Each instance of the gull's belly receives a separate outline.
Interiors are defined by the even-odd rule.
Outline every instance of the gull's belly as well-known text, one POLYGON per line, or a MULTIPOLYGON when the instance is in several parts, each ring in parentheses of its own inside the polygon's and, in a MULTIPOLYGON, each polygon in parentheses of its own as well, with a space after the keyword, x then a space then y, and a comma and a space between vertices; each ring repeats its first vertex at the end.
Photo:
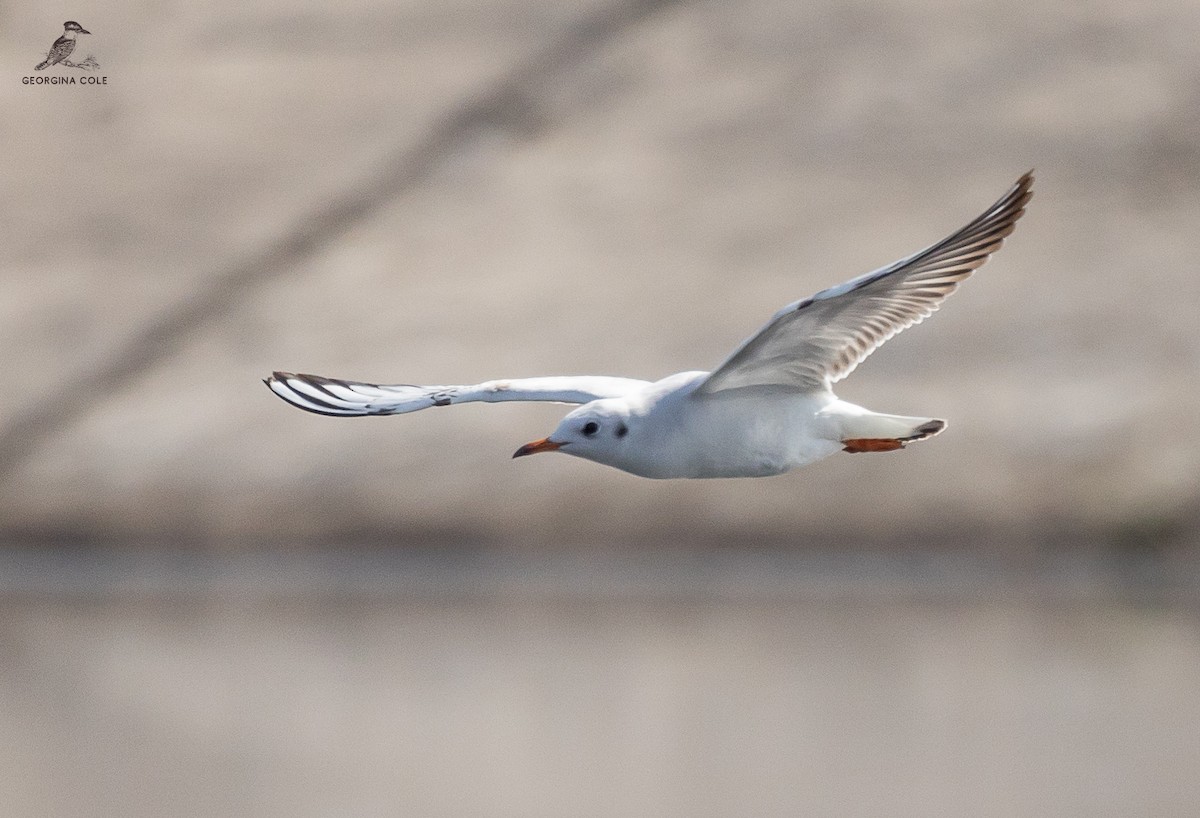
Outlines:
POLYGON ((684 411, 673 413, 673 420, 645 451, 637 473, 649 477, 719 478, 773 476, 827 457, 842 448, 837 429, 821 411, 833 400, 809 394, 750 398, 720 398, 695 401, 684 411))

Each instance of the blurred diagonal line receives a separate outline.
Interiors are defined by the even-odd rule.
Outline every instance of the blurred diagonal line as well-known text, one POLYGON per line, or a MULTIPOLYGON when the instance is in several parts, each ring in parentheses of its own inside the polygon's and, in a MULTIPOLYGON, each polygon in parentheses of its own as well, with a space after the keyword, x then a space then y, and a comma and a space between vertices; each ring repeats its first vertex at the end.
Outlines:
POLYGON ((553 80, 580 64, 655 13, 679 4, 682 0, 626 0, 583 18, 556 40, 483 90, 449 107, 414 144, 397 148, 372 172, 354 180, 342 194, 304 214, 275 240, 249 257, 203 279, 207 283, 176 304, 149 319, 146 324, 114 352, 108 361, 83 373, 70 373, 58 386, 0 427, 0 482, 8 478, 46 440, 155 365, 177 352, 188 337, 235 305, 253 290, 321 249, 428 177, 444 158, 482 132, 509 132, 522 135, 522 113, 532 108, 553 80))

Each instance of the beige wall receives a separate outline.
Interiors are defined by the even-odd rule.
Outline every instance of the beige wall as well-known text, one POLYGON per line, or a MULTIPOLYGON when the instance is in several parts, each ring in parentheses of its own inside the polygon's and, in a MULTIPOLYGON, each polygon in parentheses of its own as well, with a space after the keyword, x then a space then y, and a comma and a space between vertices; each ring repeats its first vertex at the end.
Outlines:
POLYGON ((0 266, 0 532, 11 536, 310 540, 459 538, 584 543, 601 539, 892 539, 902 535, 1053 539, 1066 531, 1102 539, 1133 530, 1195 530, 1200 453, 1195 236, 1200 219, 1198 4, 786 3, 497 3, 108 4, 82 21, 106 87, 23 86, 61 24, 62 11, 8 10, 0 36, 0 266), (272 398, 258 381, 275 367, 385 381, 468 382, 499 376, 591 372, 651 377, 713 365, 780 305, 915 250, 969 219, 1029 166, 1038 168, 1037 196, 1010 244, 929 323, 892 342, 843 385, 842 396, 880 410, 948 417, 949 433, 898 455, 834 459, 795 474, 763 481, 657 484, 563 457, 510 462, 515 446, 552 429, 559 407, 481 406, 355 423, 301 415, 272 398))

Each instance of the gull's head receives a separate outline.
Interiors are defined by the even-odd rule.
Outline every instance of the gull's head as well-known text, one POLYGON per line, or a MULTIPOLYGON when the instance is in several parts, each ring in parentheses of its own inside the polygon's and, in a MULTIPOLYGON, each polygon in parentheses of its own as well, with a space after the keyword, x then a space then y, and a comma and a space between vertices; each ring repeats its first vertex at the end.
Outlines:
POLYGON ((632 433, 637 422, 626 402, 620 399, 602 399, 583 405, 566 415, 552 434, 547 437, 524 445, 513 454, 514 458, 542 452, 557 451, 608 465, 616 465, 628 457, 632 447, 636 446, 636 434, 632 433))

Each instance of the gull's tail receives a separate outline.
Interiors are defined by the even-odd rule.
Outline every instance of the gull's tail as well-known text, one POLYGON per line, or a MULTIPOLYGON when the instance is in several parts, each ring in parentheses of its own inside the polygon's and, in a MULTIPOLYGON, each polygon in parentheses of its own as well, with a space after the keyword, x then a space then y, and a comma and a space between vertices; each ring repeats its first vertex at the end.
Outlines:
POLYGON ((947 425, 945 421, 938 419, 868 413, 863 415, 845 419, 843 430, 843 451, 854 453, 891 451, 904 448, 907 443, 926 439, 940 433, 947 425))
POLYGON ((263 382, 278 396, 292 405, 310 412, 332 416, 361 416, 401 414, 440 405, 450 405, 453 387, 402 385, 382 385, 323 377, 315 375, 275 372, 263 382))

